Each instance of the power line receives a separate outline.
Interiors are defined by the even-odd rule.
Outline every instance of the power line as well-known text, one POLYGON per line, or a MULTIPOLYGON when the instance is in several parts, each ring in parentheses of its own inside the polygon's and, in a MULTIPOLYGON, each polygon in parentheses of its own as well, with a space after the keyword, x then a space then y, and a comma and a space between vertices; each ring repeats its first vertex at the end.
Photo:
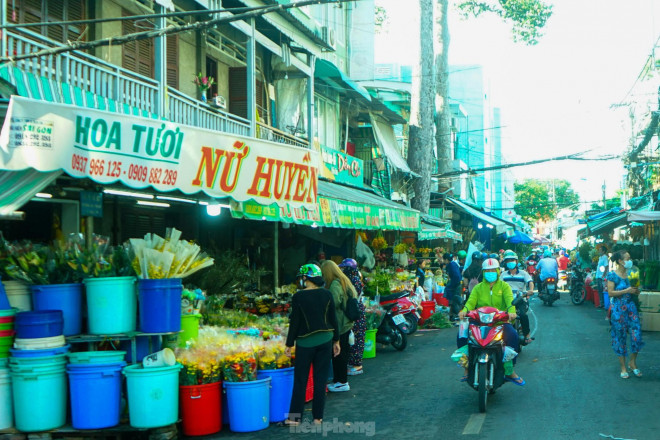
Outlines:
POLYGON ((13 62, 17 60, 36 58, 43 56, 52 55, 77 50, 92 49, 98 47, 121 44, 173 34, 177 34, 183 32, 203 30, 221 24, 260 16, 269 13, 312 5, 338 3, 345 3, 352 0, 305 0, 294 3, 286 4, 278 4, 256 8, 249 12, 193 23, 186 25, 172 25, 165 28, 134 33, 116 37, 111 37, 89 42, 81 42, 77 41, 71 42, 64 46, 40 50, 35 52, 8 57, 0 57, 0 62, 13 62))

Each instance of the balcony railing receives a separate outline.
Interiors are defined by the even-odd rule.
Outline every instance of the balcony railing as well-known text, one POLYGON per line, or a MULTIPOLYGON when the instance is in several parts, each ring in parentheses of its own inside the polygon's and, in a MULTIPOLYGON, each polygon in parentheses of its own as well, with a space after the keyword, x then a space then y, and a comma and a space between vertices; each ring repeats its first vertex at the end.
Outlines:
MULTIPOLYGON (((16 61, 15 65, 22 70, 33 73, 36 77, 43 76, 56 83, 67 83, 111 100, 154 114, 158 114, 157 101, 158 94, 163 92, 159 83, 151 78, 143 76, 80 51, 73 51, 52 55, 48 55, 16 61)), ((173 88, 167 87, 167 119, 174 122, 212 130, 245 136, 249 136, 250 121, 188 96, 173 88)), ((15 56, 30 53, 63 45, 47 39, 41 35, 27 30, 6 32, 8 53, 15 56)), ((257 122, 257 137, 296 146, 307 147, 308 143, 304 140, 280 131, 267 125, 257 122)))

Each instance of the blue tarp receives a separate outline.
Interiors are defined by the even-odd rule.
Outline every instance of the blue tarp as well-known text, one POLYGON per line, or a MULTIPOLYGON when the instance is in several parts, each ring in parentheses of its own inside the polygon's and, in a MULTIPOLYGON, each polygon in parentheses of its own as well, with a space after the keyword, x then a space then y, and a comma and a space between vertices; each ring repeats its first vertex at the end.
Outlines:
POLYGON ((609 210, 598 213, 587 218, 587 221, 592 221, 601 219, 610 215, 611 214, 618 214, 624 211, 624 209, 620 207, 616 207, 609 210))
MULTIPOLYGON (((515 229, 514 235, 508 238, 507 242, 514 244, 530 244, 535 240, 526 234, 520 231, 516 230, 515 229)), ((507 235, 503 234, 501 234, 505 237, 507 235)))

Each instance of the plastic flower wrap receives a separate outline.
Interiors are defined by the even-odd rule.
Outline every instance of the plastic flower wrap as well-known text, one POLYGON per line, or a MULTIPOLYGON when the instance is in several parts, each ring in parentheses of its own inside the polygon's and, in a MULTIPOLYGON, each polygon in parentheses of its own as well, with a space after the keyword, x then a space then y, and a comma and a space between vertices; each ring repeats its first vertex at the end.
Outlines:
POLYGON ((191 348, 183 349, 177 349, 176 354, 177 360, 183 367, 180 373, 180 385, 203 385, 221 381, 222 379, 222 367, 225 354, 221 347, 211 347, 195 345, 191 348))
POLYGON ((199 314, 201 309, 202 303, 206 298, 204 292, 200 289, 183 289, 182 294, 181 307, 182 311, 182 315, 192 315, 199 314))
POLYGON ((285 352, 286 346, 283 338, 276 338, 264 342, 258 356, 258 370, 272 370, 292 367, 292 357, 286 356, 285 352))
POLYGON ((178 278, 184 278, 202 269, 214 265, 214 260, 205 253, 201 253, 201 248, 196 244, 180 239, 181 232, 174 228, 168 228, 165 238, 150 233, 145 235, 144 239, 130 239, 130 245, 135 256, 132 263, 135 271, 140 278, 147 279, 178 278))
POLYGON ((380 325, 385 315, 385 311, 378 302, 367 300, 365 300, 365 312, 366 326, 367 330, 377 329, 380 325))
POLYGON ((635 270, 633 269, 630 273, 628 277, 631 287, 637 287, 640 285, 640 281, 639 270, 635 270))

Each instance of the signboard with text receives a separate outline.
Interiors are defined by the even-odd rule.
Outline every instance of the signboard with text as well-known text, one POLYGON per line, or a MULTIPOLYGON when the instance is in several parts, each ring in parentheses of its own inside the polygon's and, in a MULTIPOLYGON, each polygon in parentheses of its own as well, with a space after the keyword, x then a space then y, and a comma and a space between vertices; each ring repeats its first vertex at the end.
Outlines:
POLYGON ((329 180, 359 188, 363 188, 364 176, 364 168, 362 160, 346 154, 340 151, 332 149, 327 147, 321 146, 321 172, 320 176, 329 180))
POLYGON ((168 122, 12 96, 0 137, 0 170, 20 170, 31 168, 41 171, 62 170, 74 178, 89 178, 103 185, 118 182, 136 189, 151 187, 158 191, 165 192, 177 189, 186 194, 204 193, 212 197, 229 197, 238 201, 256 200, 259 204, 314 208, 317 200, 319 154, 312 150, 168 122))

